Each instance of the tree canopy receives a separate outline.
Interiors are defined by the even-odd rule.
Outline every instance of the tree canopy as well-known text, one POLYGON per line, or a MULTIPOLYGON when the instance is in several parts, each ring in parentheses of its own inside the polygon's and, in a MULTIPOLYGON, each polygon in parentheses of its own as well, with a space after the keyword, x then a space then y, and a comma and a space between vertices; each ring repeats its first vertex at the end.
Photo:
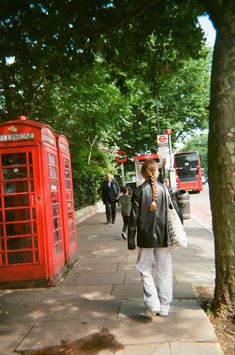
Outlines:
MULTIPOLYGON (((156 135, 170 126, 173 130, 173 141, 196 128, 206 128, 208 119, 210 52, 203 46, 202 32, 197 22, 196 14, 198 10, 191 11, 189 7, 177 3, 156 3, 149 1, 142 2, 124 1, 111 2, 99 1, 81 2, 78 7, 75 1, 71 1, 25 2, 4 1, 1 10, 1 33, 4 45, 0 64, 1 72, 1 120, 15 118, 19 113, 47 123, 60 133, 64 133, 70 141, 76 190, 80 190, 78 205, 94 202, 99 193, 98 183, 109 165, 115 173, 115 151, 119 148, 126 149, 129 158, 143 150, 146 145, 149 149, 156 150, 156 135), (85 188, 81 192, 81 179, 85 185, 87 181, 92 180, 96 186, 88 194, 85 188), (83 171, 84 179, 81 177, 80 166, 84 167, 83 171), (8 64, 9 56, 14 59, 12 64, 8 64)), ((133 170, 131 162, 129 169, 133 170)))

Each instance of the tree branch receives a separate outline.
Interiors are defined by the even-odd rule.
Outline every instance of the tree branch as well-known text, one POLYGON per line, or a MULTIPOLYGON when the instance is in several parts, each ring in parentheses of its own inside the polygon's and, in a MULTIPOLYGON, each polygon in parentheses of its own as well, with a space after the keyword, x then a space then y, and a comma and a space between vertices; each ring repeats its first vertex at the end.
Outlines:
POLYGON ((111 25, 104 26, 92 36, 92 38, 95 38, 102 34, 107 33, 114 30, 122 24, 129 20, 137 17, 144 13, 152 7, 157 4, 157 3, 162 4, 162 1, 160 0, 150 0, 152 1, 148 1, 132 11, 125 13, 127 14, 123 17, 118 18, 114 21, 111 24, 111 25))
POLYGON ((220 19, 220 15, 222 10, 223 4, 223 0, 206 0, 208 1, 202 0, 198 0, 198 3, 202 5, 202 6, 208 14, 216 29, 218 29, 218 27, 220 19))

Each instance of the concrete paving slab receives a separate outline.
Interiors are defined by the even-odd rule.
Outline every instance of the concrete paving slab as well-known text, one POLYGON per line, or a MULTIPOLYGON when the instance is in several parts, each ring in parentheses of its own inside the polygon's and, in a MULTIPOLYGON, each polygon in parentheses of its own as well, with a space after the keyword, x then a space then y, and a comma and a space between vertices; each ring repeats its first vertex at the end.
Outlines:
POLYGON ((120 263, 118 269, 120 271, 124 271, 128 272, 130 271, 134 272, 133 271, 137 272, 136 269, 136 260, 133 264, 129 263, 127 265, 126 261, 125 263, 120 263))
POLYGON ((131 271, 128 271, 126 275, 125 283, 130 284, 137 284, 141 283, 140 273, 135 270, 131 271))
POLYGON ((98 285, 123 284, 126 276, 126 272, 118 272, 118 271, 114 273, 104 273, 99 277, 93 272, 84 272, 80 275, 79 275, 74 284, 75 285, 98 285))
POLYGON ((105 300, 106 299, 112 299, 114 296, 111 295, 113 289, 113 285, 96 285, 95 289, 94 286, 86 285, 88 286, 62 286, 56 296, 57 301, 58 300, 65 300, 74 299, 85 298, 89 300, 101 299, 105 300))
POLYGON ((125 346, 128 345, 134 345, 153 344, 172 341, 178 341, 178 330, 176 324, 176 320, 174 314, 172 314, 165 318, 161 317, 157 317, 153 321, 147 317, 139 313, 135 314, 121 318, 115 319, 108 319, 104 321, 104 327, 107 328, 117 341, 125 346))
MULTIPOLYGON (((140 300, 143 296, 143 292, 142 285, 140 282, 133 284, 129 284, 125 282, 125 284, 123 285, 114 285, 112 292, 112 295, 116 298, 122 299, 127 298, 140 298, 140 300)), ((195 292, 190 283, 174 283, 173 286, 173 297, 177 299, 187 299, 196 298, 195 292)))
POLYGON ((116 298, 120 299, 129 298, 139 298, 143 297, 143 293, 142 286, 140 283, 136 284, 126 284, 126 283, 123 285, 114 285, 112 292, 112 295, 116 298))
POLYGON ((113 273, 117 271, 119 263, 110 263, 108 268, 107 265, 105 262, 101 263, 97 263, 99 262, 91 264, 76 265, 73 269, 73 273, 80 273, 88 271, 98 274, 106 272, 113 272, 113 273))
POLYGON ((198 270, 196 274, 196 272, 189 271, 184 273, 175 271, 173 270, 176 282, 181 283, 198 282, 202 284, 206 284, 211 283, 214 281, 214 274, 208 271, 204 270, 198 270))
POLYGON ((134 346, 136 345, 130 346, 125 346, 125 348, 116 352, 115 355, 171 355, 169 343, 158 343, 156 344, 149 344, 134 346))
POLYGON ((196 298, 194 291, 190 283, 174 283, 173 286, 173 298, 176 299, 185 299, 196 298))
POLYGON ((13 353, 15 355, 14 351, 18 345, 19 343, 30 330, 33 326, 33 322, 22 323, 15 321, 14 323, 4 324, 0 324, 0 355, 9 355, 13 353))
POLYGON ((84 318, 84 320, 99 319, 106 319, 111 317, 117 317, 121 302, 122 301, 114 299, 104 300, 96 300, 81 299, 77 300, 70 300, 62 301, 60 305, 57 308, 53 315, 52 320, 64 320, 65 322, 69 320, 74 320, 84 318))
POLYGON ((43 301, 47 301, 49 302, 54 299, 59 289, 55 288, 50 288, 52 289, 29 289, 9 290, 5 290, 2 292, 2 296, 0 299, 0 305, 2 301, 3 302, 16 302, 14 303, 26 302, 34 300, 37 300, 37 302, 43 301))
POLYGON ((63 281, 63 284, 64 286, 75 285, 77 280, 79 276, 79 274, 78 273, 74 273, 72 272, 68 274, 63 281))
POLYGON ((217 342, 216 344, 212 343, 194 343, 190 342, 188 343, 182 342, 180 343, 170 343, 171 355, 184 355, 188 354, 193 355, 223 355, 223 352, 220 345, 217 342))
POLYGON ((74 341, 94 333, 100 332, 103 327, 103 320, 83 320, 77 319, 75 320, 70 320, 69 323, 62 321, 40 322, 35 324, 32 328, 26 335, 16 349, 18 351, 23 351, 41 348, 54 345, 60 345, 62 341, 74 341))
MULTIPOLYGON (((176 339, 181 341, 185 340, 202 341, 216 341, 217 339, 215 335, 214 330, 209 320, 204 312, 195 300, 185 300, 181 301, 175 300, 172 303, 169 316, 165 318, 157 316, 152 318, 152 323, 158 324, 163 321, 162 329, 164 329, 164 334, 158 333, 158 339, 167 336, 167 340, 171 341, 176 339), (169 323, 170 328, 174 328, 175 332, 174 335, 167 325, 169 323)), ((142 300, 135 299, 123 300, 121 306, 119 314, 119 318, 125 318, 138 319, 138 317, 145 317, 144 314, 145 308, 142 300)), ((135 327, 134 323, 131 327, 135 327)))
POLYGON ((52 317, 52 316, 56 311, 57 307, 59 306, 61 302, 53 300, 47 301, 35 302, 34 303, 32 299, 30 302, 22 302, 24 303, 18 302, 2 302, 0 306, 0 324, 13 323, 17 321, 21 323, 26 322, 31 322, 38 320, 49 321, 52 317))
MULTIPOLYGON (((79 252, 78 265, 75 266, 79 268, 79 265, 91 265, 95 264, 104 263, 104 258, 102 257, 88 257, 86 253, 79 252)), ((110 256, 106 256, 105 259, 105 263, 106 265, 113 264, 119 264, 126 263, 127 259, 127 256, 115 256, 117 257, 110 256)), ((106 267, 109 268, 109 266, 106 267)))

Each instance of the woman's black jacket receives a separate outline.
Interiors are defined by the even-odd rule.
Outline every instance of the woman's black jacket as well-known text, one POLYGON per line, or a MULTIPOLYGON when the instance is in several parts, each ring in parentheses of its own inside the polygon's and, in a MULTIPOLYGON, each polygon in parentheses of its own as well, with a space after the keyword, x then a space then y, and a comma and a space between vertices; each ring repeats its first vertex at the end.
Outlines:
POLYGON ((136 232, 137 234, 137 246, 141 248, 153 248, 166 247, 170 245, 168 238, 166 219, 167 205, 167 196, 165 187, 161 183, 157 181, 157 209, 153 212, 149 210, 149 208, 152 202, 152 193, 150 181, 146 180, 145 182, 134 190, 132 196, 132 205, 128 229, 128 249, 132 250, 136 248, 136 232))

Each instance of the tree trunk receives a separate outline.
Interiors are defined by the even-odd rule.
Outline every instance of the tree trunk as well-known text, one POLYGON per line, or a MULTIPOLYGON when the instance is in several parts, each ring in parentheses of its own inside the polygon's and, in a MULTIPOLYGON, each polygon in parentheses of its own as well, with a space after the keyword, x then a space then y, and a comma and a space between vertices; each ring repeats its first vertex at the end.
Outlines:
POLYGON ((214 300, 215 314, 225 316, 232 313, 234 309, 234 267, 235 263, 234 256, 234 239, 235 235, 234 224, 234 190, 233 181, 235 154, 234 153, 234 135, 235 127, 234 123, 235 83, 234 72, 235 74, 235 4, 234 0, 223 1, 225 7, 221 10, 219 22, 217 24, 217 38, 215 46, 212 71, 210 113, 209 136, 208 162, 209 172, 210 197, 213 222, 213 229, 215 240, 216 282, 214 300))

